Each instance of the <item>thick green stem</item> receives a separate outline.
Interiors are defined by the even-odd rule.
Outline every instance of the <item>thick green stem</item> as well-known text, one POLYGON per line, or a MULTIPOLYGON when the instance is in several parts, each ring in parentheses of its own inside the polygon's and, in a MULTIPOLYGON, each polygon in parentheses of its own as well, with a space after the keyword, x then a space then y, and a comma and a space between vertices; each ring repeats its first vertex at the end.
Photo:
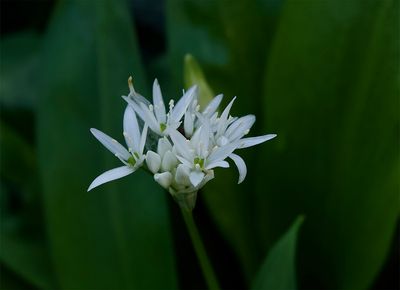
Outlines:
POLYGON ((192 213, 186 210, 181 209, 184 220, 191 238, 192 242, 194 248, 202 270, 205 279, 210 290, 219 290, 220 288, 214 272, 199 233, 193 218, 192 213))

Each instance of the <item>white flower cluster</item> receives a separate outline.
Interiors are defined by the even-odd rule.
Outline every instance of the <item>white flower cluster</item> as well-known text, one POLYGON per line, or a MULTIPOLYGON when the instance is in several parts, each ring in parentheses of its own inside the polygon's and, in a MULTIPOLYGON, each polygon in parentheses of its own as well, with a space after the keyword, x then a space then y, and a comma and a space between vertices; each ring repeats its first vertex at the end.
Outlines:
POLYGON ((123 133, 128 149, 104 133, 96 129, 90 129, 93 135, 125 165, 108 171, 107 171, 96 178, 89 187, 88 191, 102 184, 125 176, 135 171, 142 166, 154 175, 154 180, 170 192, 173 197, 183 206, 190 210, 194 207, 197 191, 209 181, 214 178, 214 167, 228 168, 229 164, 225 159, 230 158, 238 168, 239 174, 239 184, 243 181, 247 172, 245 163, 241 157, 233 153, 236 149, 241 149, 256 145, 274 138, 276 134, 271 134, 255 137, 245 137, 256 120, 254 115, 247 115, 243 117, 232 117, 230 113, 235 97, 219 115, 218 108, 222 100, 222 95, 217 96, 202 110, 198 104, 198 88, 194 86, 187 90, 176 104, 170 99, 168 113, 165 107, 158 81, 154 80, 153 89, 153 104, 135 91, 130 77, 128 81, 130 91, 129 96, 122 96, 128 104, 125 111, 123 121, 123 133), (152 148, 145 139, 156 136, 158 141, 152 148), (144 123, 141 131, 137 118, 137 114, 144 123))

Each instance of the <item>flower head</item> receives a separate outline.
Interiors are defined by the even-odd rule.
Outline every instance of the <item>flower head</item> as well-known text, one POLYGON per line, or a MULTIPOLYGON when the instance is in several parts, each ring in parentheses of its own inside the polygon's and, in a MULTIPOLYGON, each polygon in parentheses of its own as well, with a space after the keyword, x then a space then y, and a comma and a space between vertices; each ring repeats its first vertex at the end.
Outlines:
POLYGON ((171 99, 168 114, 165 107, 160 87, 156 79, 153 84, 153 105, 134 90, 131 77, 128 81, 130 91, 129 96, 122 96, 128 103, 124 116, 124 135, 128 150, 107 135, 95 129, 90 130, 100 142, 123 162, 124 166, 105 172, 94 180, 90 186, 89 190, 103 183, 128 175, 143 166, 152 174, 155 181, 168 191, 183 208, 191 211, 194 207, 198 190, 215 177, 214 168, 229 168, 228 158, 234 162, 239 172, 239 183, 244 181, 247 171, 244 160, 233 151, 262 143, 275 137, 275 134, 271 134, 254 137, 246 137, 255 122, 255 116, 231 117, 230 112, 236 98, 235 97, 219 115, 218 109, 223 97, 218 94, 202 111, 198 104, 197 86, 193 86, 183 94, 176 104, 171 99), (159 140, 144 153, 148 126, 159 140), (136 113, 144 122, 144 128, 140 134, 136 113))

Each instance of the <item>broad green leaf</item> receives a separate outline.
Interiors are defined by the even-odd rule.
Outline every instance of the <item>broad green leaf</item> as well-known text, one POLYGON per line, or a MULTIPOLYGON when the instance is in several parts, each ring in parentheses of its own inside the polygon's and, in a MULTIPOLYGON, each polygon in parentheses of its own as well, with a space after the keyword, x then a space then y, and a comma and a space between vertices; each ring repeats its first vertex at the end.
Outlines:
POLYGON ((0 261, 10 269, 37 287, 46 289, 50 289, 56 287, 55 277, 53 271, 46 238, 43 227, 43 221, 37 176, 37 171, 36 162, 33 150, 19 134, 1 122, 0 125, 0 176, 1 180, 0 195, 1 196, 0 205, 1 216, 0 221, 0 234, 1 238, 0 257, 0 261))
POLYGON ((132 73, 137 91, 144 92, 145 84, 131 21, 125 1, 77 1, 61 1, 50 23, 45 40, 43 55, 43 92, 40 97, 38 128, 39 151, 44 190, 44 196, 49 235, 56 273, 63 289, 143 289, 176 288, 176 277, 169 221, 164 192, 155 183, 152 178, 141 171, 100 187, 90 192, 86 192, 89 184, 96 176, 107 170, 122 164, 89 133, 89 127, 95 127, 123 142, 122 125, 123 111, 126 105, 120 96, 128 93, 127 79, 132 73))
POLYGON ((38 235, 37 233, 33 233, 25 227, 15 218, 3 216, 0 223, 1 231, 1 240, 0 261, 22 277, 28 282, 41 289, 55 289, 57 285, 54 274, 47 244, 42 235, 38 235))
POLYGON ((277 242, 270 250, 259 271, 253 283, 252 289, 257 290, 265 289, 266 290, 292 290, 297 289, 296 276, 296 266, 295 262, 296 254, 297 240, 299 229, 304 219, 301 215, 296 220, 290 228, 277 242))
POLYGON ((209 86, 204 76, 203 72, 201 68, 193 56, 187 53, 184 60, 184 79, 185 87, 188 88, 193 85, 198 85, 199 89, 199 103, 202 108, 206 108, 205 107, 212 99, 215 95, 209 86))
POLYGON ((37 72, 39 63, 38 50, 40 43, 40 37, 32 31, 25 31, 9 35, 1 40, 1 45, 0 56, 1 60, 0 69, 0 85, 1 105, 8 107, 21 107, 31 109, 35 104, 37 97, 37 87, 39 74, 37 72))
POLYGON ((37 288, 23 280, 23 279, 10 270, 6 268, 3 264, 0 263, 0 273, 1 277, 0 282, 0 289, 3 290, 19 290, 23 289, 30 290, 37 289, 37 288))
POLYGON ((285 5, 274 44, 271 50, 265 82, 265 100, 263 106, 266 110, 265 129, 279 134, 273 147, 265 145, 259 169, 267 171, 260 183, 258 199, 260 219, 269 222, 268 226, 262 229, 264 243, 280 234, 292 217, 300 211, 304 212, 308 218, 300 243, 299 258, 303 287, 325 289, 366 289, 377 274, 385 259, 398 216, 399 160, 398 136, 399 120, 398 91, 399 69, 399 40, 396 26, 399 16, 399 1, 342 1, 332 0, 320 1, 304 1, 288 0, 285 5))

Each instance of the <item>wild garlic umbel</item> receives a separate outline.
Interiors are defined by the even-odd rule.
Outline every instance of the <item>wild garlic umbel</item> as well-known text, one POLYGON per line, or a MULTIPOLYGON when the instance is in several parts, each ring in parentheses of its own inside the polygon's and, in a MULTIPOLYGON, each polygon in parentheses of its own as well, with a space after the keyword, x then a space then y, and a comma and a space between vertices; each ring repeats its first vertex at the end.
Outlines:
POLYGON ((155 181, 168 190, 182 208, 189 210, 194 208, 198 190, 215 177, 214 168, 226 168, 230 166, 226 159, 232 160, 239 172, 238 184, 243 181, 247 173, 246 164, 240 156, 234 153, 237 150, 253 146, 274 138, 276 134, 270 134, 254 137, 246 137, 255 121, 255 115, 248 115, 241 117, 234 117, 229 114, 235 99, 234 97, 224 110, 219 114, 218 109, 223 97, 218 94, 203 110, 198 103, 198 89, 196 85, 189 88, 175 104, 174 100, 170 100, 166 109, 157 79, 153 82, 153 104, 134 90, 131 76, 128 81, 130 91, 128 96, 122 96, 127 103, 123 119, 123 134, 127 148, 122 145, 104 133, 94 128, 89 129, 95 137, 125 165, 105 172, 99 176, 90 184, 88 191, 104 183, 121 178, 134 172, 142 167, 152 173, 155 181), (156 138, 157 142, 148 142, 156 138), (139 122, 137 116, 143 121, 139 122))

